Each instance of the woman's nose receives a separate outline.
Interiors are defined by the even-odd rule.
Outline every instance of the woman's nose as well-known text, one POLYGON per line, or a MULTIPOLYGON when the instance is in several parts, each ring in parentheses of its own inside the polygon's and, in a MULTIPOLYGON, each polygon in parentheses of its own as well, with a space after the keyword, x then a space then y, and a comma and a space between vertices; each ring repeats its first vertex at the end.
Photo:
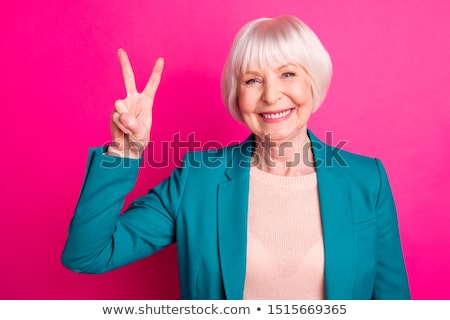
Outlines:
POLYGON ((280 84, 277 80, 266 80, 264 83, 263 101, 268 104, 271 105, 275 103, 281 98, 282 94, 282 92, 280 84))

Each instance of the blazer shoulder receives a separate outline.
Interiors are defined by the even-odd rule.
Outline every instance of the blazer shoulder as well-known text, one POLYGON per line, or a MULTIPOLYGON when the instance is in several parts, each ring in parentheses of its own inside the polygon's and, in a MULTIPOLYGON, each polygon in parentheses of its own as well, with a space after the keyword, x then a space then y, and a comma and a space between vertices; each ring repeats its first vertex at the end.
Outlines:
POLYGON ((310 131, 308 131, 311 140, 313 153, 315 158, 315 162, 316 168, 320 169, 324 168, 333 173, 351 177, 354 175, 358 176, 366 171, 377 172, 376 159, 351 152, 345 150, 328 144, 322 141, 318 138, 310 131))
POLYGON ((376 168, 376 158, 363 155, 355 153, 342 149, 341 148, 339 152, 342 154, 343 159, 346 161, 349 166, 356 170, 361 169, 366 170, 371 168, 374 169, 376 168))
POLYGON ((349 181, 360 186, 365 185, 380 186, 380 180, 387 177, 383 165, 379 159, 377 158, 370 157, 340 149, 326 145, 328 156, 327 163, 324 164, 331 166, 334 172, 349 181))

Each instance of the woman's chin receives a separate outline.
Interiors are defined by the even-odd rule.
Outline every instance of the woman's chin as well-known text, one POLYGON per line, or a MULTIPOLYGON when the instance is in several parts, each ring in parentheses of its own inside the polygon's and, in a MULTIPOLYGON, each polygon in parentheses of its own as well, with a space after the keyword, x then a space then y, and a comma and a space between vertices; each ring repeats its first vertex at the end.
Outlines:
POLYGON ((281 128, 277 130, 262 130, 259 132, 254 132, 258 139, 264 141, 269 141, 277 143, 298 141, 300 137, 300 140, 306 133, 306 125, 300 128, 296 128, 292 130, 287 130, 287 128, 281 128))
POLYGON ((292 141, 295 140, 295 134, 290 134, 286 132, 274 131, 264 131, 266 132, 255 133, 255 134, 259 140, 266 142, 271 142, 280 143, 288 141, 292 141))

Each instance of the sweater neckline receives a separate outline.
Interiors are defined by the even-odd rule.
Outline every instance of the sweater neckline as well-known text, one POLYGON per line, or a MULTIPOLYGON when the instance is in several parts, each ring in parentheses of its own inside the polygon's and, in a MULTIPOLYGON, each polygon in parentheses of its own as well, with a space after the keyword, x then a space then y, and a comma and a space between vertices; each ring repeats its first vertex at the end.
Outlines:
POLYGON ((250 169, 250 178, 262 184, 266 185, 280 188, 295 189, 307 189, 317 187, 317 173, 315 172, 306 175, 296 176, 282 176, 269 173, 264 171, 260 169, 253 165, 250 169))

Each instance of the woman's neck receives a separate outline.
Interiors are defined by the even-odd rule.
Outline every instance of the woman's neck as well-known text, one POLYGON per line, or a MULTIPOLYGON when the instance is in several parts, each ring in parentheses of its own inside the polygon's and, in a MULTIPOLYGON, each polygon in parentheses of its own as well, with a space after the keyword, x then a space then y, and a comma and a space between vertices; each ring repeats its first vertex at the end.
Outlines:
POLYGON ((269 135, 262 137, 255 136, 256 147, 254 153, 253 153, 252 164, 261 170, 275 175, 294 176, 306 175, 315 172, 314 159, 311 147, 311 143, 306 131, 305 131, 290 140, 284 140, 280 141, 276 140, 271 140, 269 135))

